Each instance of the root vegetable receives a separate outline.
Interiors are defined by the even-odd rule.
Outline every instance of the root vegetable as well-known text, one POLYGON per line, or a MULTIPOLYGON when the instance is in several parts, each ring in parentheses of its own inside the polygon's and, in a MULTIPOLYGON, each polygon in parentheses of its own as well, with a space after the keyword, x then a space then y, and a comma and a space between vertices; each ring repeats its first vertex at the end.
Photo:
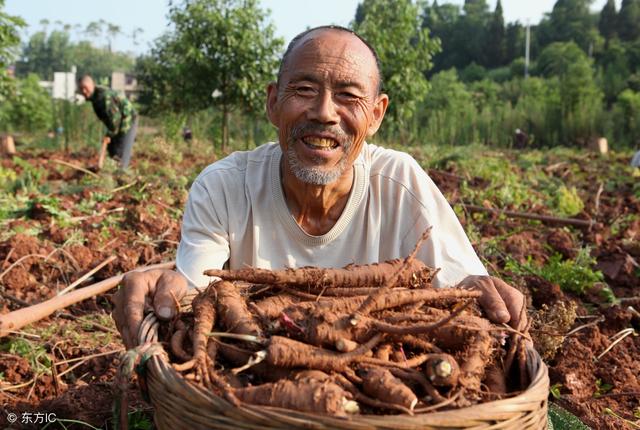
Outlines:
POLYGON ((260 315, 259 316, 265 319, 273 319, 278 318, 285 309, 298 301, 292 295, 286 294, 281 294, 269 297, 268 297, 258 302, 253 303, 249 306, 260 315))
POLYGON ((348 265, 341 269, 329 269, 310 267, 305 267, 297 269, 273 270, 252 268, 233 270, 223 270, 213 269, 205 271, 206 276, 215 276, 228 281, 242 281, 259 284, 283 285, 292 286, 315 287, 321 286, 347 288, 371 287, 385 285, 402 268, 402 275, 395 283, 399 285, 415 285, 430 278, 432 270, 420 261, 414 259, 405 265, 405 259, 397 259, 384 262, 364 265, 348 265))
POLYGON ((377 349, 374 357, 377 359, 385 361, 389 361, 390 357, 390 355, 393 349, 391 344, 386 343, 382 345, 377 349))
POLYGON ((279 382, 234 390, 234 395, 242 402, 255 405, 270 406, 296 410, 306 412, 319 413, 345 417, 348 413, 355 413, 360 412, 357 403, 349 399, 351 396, 339 386, 329 381, 318 381, 314 379, 303 379, 295 381, 285 380, 279 382))
POLYGON ((261 330, 254 318, 247 308, 246 302, 235 285, 230 282, 224 281, 220 281, 213 284, 217 295, 217 309, 220 319, 221 325, 233 333, 246 334, 261 336, 261 330))
POLYGON ((340 371, 352 361, 369 351, 382 339, 382 335, 376 335, 367 342, 353 351, 342 354, 316 347, 284 337, 278 336, 272 336, 267 350, 266 362, 274 366, 289 368, 299 367, 327 371, 340 371))
POLYGON ((432 354, 430 356, 425 364, 425 373, 429 380, 434 386, 441 387, 453 387, 457 385, 459 374, 460 372, 458 364, 453 356, 446 354, 432 354))
POLYGON ((380 368, 367 368, 363 377, 363 389, 364 393, 373 398, 389 403, 402 406, 412 411, 418 402, 416 395, 403 382, 392 375, 388 370, 380 368))
POLYGON ((175 357, 184 362, 189 361, 192 357, 183 349, 184 340, 187 334, 187 328, 182 321, 178 320, 176 324, 177 329, 174 333, 171 338, 170 344, 171 350, 175 357))

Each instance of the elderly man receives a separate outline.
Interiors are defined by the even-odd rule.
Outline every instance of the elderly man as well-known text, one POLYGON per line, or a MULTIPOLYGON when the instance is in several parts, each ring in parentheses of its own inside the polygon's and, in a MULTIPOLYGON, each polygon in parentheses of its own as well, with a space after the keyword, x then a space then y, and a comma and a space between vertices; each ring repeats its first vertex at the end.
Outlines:
POLYGON ((129 164, 131 157, 137 129, 137 115, 131 102, 125 97, 112 90, 96 85, 90 75, 84 75, 79 82, 79 89, 86 100, 91 102, 96 116, 107 126, 107 132, 103 139, 103 146, 106 146, 110 157, 119 159, 121 168, 126 168, 129 164))
POLYGON ((175 315, 175 297, 182 297, 189 286, 206 286, 210 279, 201 274, 208 268, 252 266, 266 268, 298 267, 307 265, 338 267, 351 263, 362 264, 407 256, 426 227, 432 226, 431 236, 421 248, 418 257, 430 266, 442 268, 435 281, 441 288, 458 284, 483 290, 481 302, 491 320, 521 326, 522 294, 498 279, 490 277, 476 255, 452 209, 422 168, 409 155, 365 143, 380 127, 389 102, 388 96, 382 93, 379 61, 372 47, 350 30, 337 27, 321 27, 304 32, 292 41, 283 57, 277 81, 267 87, 267 114, 278 131, 279 143, 264 145, 250 152, 237 152, 207 167, 193 183, 185 212, 177 260, 177 271, 155 271, 128 275, 116 297, 114 318, 128 348, 136 344, 135 338, 145 308, 153 307, 160 318, 168 319, 175 315))

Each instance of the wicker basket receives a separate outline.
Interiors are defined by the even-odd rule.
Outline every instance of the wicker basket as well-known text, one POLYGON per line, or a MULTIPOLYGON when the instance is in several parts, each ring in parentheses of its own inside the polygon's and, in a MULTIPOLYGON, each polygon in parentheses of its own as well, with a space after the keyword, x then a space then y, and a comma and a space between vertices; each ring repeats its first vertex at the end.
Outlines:
MULTIPOLYGON (((549 389, 548 369, 536 351, 531 348, 528 352, 528 371, 532 381, 529 387, 519 395, 507 399, 480 404, 460 409, 407 416, 403 415, 357 415, 346 419, 269 407, 248 405, 238 408, 207 390, 189 382, 173 369, 165 352, 154 355, 146 361, 146 380, 149 397, 155 411, 154 419, 158 428, 162 430, 195 429, 288 429, 340 429, 351 430, 380 429, 401 430, 418 429, 425 430, 464 429, 487 430, 491 429, 514 430, 536 429, 542 430, 547 428, 547 400, 549 389)), ((145 318, 139 333, 140 343, 152 344, 158 341, 158 322, 152 313, 145 318)))

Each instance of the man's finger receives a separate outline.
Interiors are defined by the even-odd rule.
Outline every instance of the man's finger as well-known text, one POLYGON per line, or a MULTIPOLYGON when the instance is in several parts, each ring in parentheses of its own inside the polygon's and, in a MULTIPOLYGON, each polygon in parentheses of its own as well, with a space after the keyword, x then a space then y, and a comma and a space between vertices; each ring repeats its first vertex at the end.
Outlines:
POLYGON ((500 295, 510 315, 509 325, 518 330, 523 329, 526 324, 526 312, 524 295, 519 291, 502 280, 492 276, 493 283, 497 291, 500 295))
POLYGON ((510 320, 511 316, 507 307, 503 299, 494 285, 491 278, 487 277, 480 278, 477 278, 474 283, 475 288, 481 291, 482 293, 478 300, 483 309, 491 321, 497 323, 505 323, 510 320))
POLYGON ((137 336, 138 330, 144 316, 145 299, 150 292, 150 284, 146 278, 146 273, 140 272, 134 272, 126 275, 123 281, 123 287, 122 308, 125 320, 124 325, 128 329, 130 336, 137 336))
POLYGON ((165 271, 158 280, 156 286, 156 290, 153 299, 153 305, 156 315, 161 319, 168 320, 172 318, 177 314, 179 301, 183 298, 187 291, 188 285, 186 278, 177 272, 171 271, 165 271))

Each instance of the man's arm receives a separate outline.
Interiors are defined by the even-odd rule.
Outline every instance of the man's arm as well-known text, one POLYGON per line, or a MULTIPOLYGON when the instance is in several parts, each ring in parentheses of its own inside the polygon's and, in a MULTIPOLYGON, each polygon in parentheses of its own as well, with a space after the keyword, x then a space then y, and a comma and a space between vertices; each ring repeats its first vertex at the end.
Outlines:
MULTIPOLYGON (((113 317, 127 348, 133 348, 137 343, 137 334, 146 308, 152 308, 160 319, 168 320, 177 314, 176 302, 185 295, 189 287, 206 287, 212 278, 203 275, 204 270, 210 268, 221 268, 229 257, 229 245, 226 227, 226 206, 223 200, 214 202, 210 197, 210 192, 196 180, 191 188, 183 219, 182 234, 176 261, 177 271, 163 270, 132 273, 125 276, 121 287, 115 295, 113 317)), ((215 194, 223 194, 220 189, 215 194)))
POLYGON ((508 323, 516 329, 523 329, 526 324, 525 300, 522 293, 498 278, 490 276, 474 250, 455 213, 442 194, 425 172, 416 164, 416 182, 412 191, 416 192, 421 201, 415 210, 416 215, 414 224, 405 237, 405 247, 410 250, 425 229, 431 227, 431 236, 419 250, 418 257, 430 266, 441 268, 435 280, 435 285, 439 287, 456 286, 477 289, 483 293, 479 301, 489 319, 497 323, 508 323))

